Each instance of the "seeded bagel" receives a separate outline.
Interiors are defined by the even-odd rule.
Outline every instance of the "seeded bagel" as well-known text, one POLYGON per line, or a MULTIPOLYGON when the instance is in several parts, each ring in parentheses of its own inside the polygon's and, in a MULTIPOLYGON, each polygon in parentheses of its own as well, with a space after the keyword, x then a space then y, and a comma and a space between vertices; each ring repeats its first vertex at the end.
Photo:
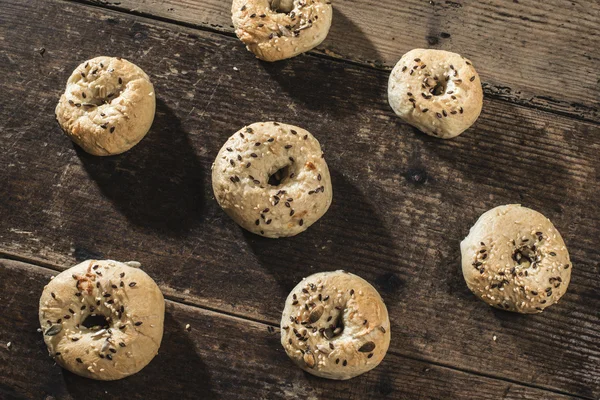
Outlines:
POLYGON ((224 211, 237 223, 248 231, 270 238, 293 236, 305 230, 325 214, 331 204, 332 192, 330 174, 319 143, 308 131, 295 126, 274 122, 260 122, 243 128, 230 137, 220 150, 212 167, 212 182, 215 198, 224 211))
POLYGON ((123 153, 135 145, 146 135, 152 124, 155 112, 155 95, 153 86, 145 72, 134 64, 119 57, 106 57, 102 56, 85 61, 76 68, 68 80, 65 92, 61 97, 56 108, 56 118, 66 135, 84 150, 92 155, 105 156, 123 153))
POLYGON ((519 205, 513 204, 494 208, 484 213, 470 230, 469 235, 461 242, 462 264, 462 271, 468 286, 474 294, 493 307, 521 313, 538 313, 559 300, 565 293, 570 282, 571 264, 566 246, 560 234, 549 220, 540 213, 519 205))
POLYGON ((383 360, 390 343, 390 325, 387 309, 377 290, 363 279, 350 273, 341 271, 317 273, 301 281, 291 292, 286 301, 281 322, 281 342, 289 357, 302 369, 314 375, 331 379, 343 380, 352 378, 373 369, 383 360))
POLYGON ((146 366, 158 352, 162 338, 165 305, 162 293, 154 281, 133 262, 125 263, 109 260, 87 260, 61 273, 52 279, 44 289, 39 304, 39 318, 45 341, 50 355, 62 367, 78 375, 99 380, 117 380, 136 373, 146 366))
POLYGON ((249 50, 259 58, 266 61, 276 61, 292 57, 307 51, 319 45, 326 37, 330 28, 332 19, 332 8, 329 0, 233 0, 232 7, 232 20, 236 34, 249 50))
POLYGON ((475 122, 480 114, 482 108, 483 94, 480 79, 471 62, 458 54, 440 50, 414 49, 405 54, 397 63, 390 76, 388 86, 388 100, 395 113, 408 123, 429 135, 446 139, 458 136, 475 122))

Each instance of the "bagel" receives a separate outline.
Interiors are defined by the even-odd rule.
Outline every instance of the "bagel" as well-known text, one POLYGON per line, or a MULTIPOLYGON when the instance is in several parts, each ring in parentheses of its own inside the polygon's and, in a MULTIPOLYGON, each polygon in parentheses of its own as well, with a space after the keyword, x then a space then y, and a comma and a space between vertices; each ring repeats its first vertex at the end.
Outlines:
POLYGON ((162 293, 154 281, 144 272, 137 267, 140 263, 133 262, 125 263, 109 260, 87 260, 57 275, 45 286, 39 302, 39 319, 49 353, 60 366, 78 375, 99 380, 117 380, 136 373, 146 366, 156 355, 162 340, 165 304, 162 293))
POLYGON ((332 191, 330 175, 319 143, 308 131, 295 126, 274 122, 260 122, 243 128, 230 137, 220 150, 212 167, 212 185, 216 200, 226 213, 237 223, 248 231, 270 238, 293 236, 305 230, 320 218, 328 209, 332 200, 332 191))
POLYGON ((397 63, 391 73, 388 84, 388 101, 394 112, 406 122, 429 135, 446 139, 456 137, 466 130, 477 120, 482 108, 483 94, 480 79, 471 62, 458 54, 440 50, 414 49, 405 54, 397 63))
POLYGON ((520 313, 538 313, 558 301, 565 293, 570 282, 571 264, 566 246, 560 234, 549 220, 537 211, 515 204, 496 207, 482 214, 470 231, 468 236, 461 242, 462 264, 463 275, 470 290, 485 302, 494 307, 520 313))
POLYGON ((134 64, 119 57, 106 57, 102 56, 85 61, 76 68, 68 80, 65 92, 61 97, 55 111, 57 120, 66 135, 86 152, 94 155, 105 156, 123 153, 135 145, 146 135, 152 124, 155 112, 155 95, 153 86, 145 72, 134 64))
POLYGON ((314 375, 331 379, 343 380, 352 378, 375 368, 383 359, 388 349, 390 341, 390 324, 386 306, 376 289, 363 279, 351 273, 340 271, 316 273, 301 281, 291 292, 287 298, 281 321, 281 342, 288 356, 302 369, 314 375))
POLYGON ((232 7, 232 20, 237 37, 246 45, 248 50, 252 52, 260 59, 267 61, 276 61, 292 57, 312 49, 320 44, 326 37, 330 28, 332 19, 332 7, 329 0, 233 0, 232 7))

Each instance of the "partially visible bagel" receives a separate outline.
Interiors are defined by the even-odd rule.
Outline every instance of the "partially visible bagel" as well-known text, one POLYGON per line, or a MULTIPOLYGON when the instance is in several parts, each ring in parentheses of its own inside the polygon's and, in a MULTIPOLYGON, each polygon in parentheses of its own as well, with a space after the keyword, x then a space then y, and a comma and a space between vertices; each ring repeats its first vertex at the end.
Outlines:
POLYGON ((471 62, 458 54, 440 50, 414 49, 403 55, 391 72, 388 85, 388 100, 395 113, 408 123, 429 135, 446 139, 456 137, 471 126, 477 119, 482 109, 483 95, 480 79, 471 62))
POLYGON ((383 359, 388 349, 390 341, 390 324, 386 306, 376 289, 363 279, 350 273, 341 271, 317 273, 302 280, 290 293, 286 301, 281 321, 281 342, 289 357, 302 369, 314 375, 331 379, 345 380, 362 374, 376 367, 383 359))
POLYGON ((252 124, 241 129, 228 139, 219 152, 212 167, 212 184, 215 197, 221 207, 238 224, 249 231, 270 238, 293 236, 305 230, 326 213, 332 201, 332 190, 330 174, 319 143, 315 137, 302 128, 277 122, 262 122, 252 124))
POLYGON ((493 307, 521 313, 537 313, 557 302, 565 293, 570 281, 572 266, 566 246, 561 236, 549 219, 534 210, 514 204, 494 208, 482 214, 461 244, 463 274, 468 286, 474 294, 493 307))
POLYGON ((266 61, 276 61, 292 57, 307 51, 319 45, 327 36, 332 20, 332 8, 329 0, 233 0, 232 7, 232 21, 235 28, 236 35, 246 44, 247 48, 259 58, 266 61))
POLYGON ((133 262, 125 263, 109 260, 87 260, 57 275, 45 287, 39 302, 39 319, 49 353, 59 365, 78 375, 99 380, 117 380, 136 373, 146 366, 156 355, 162 341, 165 304, 163 295, 154 281, 133 262), (97 326, 85 326, 91 323, 97 326))
POLYGON ((155 111, 155 95, 153 86, 145 72, 134 64, 119 57, 108 57, 102 56, 85 61, 76 68, 68 80, 65 92, 61 97, 55 111, 57 120, 65 133, 78 145, 87 152, 94 155, 105 156, 123 153, 138 143, 148 132, 153 122, 155 111))

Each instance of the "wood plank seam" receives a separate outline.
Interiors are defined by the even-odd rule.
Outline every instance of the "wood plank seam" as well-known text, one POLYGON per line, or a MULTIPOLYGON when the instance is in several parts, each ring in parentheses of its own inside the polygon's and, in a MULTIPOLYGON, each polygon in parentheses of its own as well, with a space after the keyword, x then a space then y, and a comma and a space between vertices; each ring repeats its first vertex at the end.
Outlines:
MULTIPOLYGON (((586 397, 551 388, 546 387, 542 385, 537 385, 527 382, 523 382, 505 377, 459 367, 425 358, 414 357, 392 349, 391 348, 388 352, 402 358, 410 359, 414 361, 427 363, 431 365, 450 370, 477 376, 519 385, 527 387, 546 391, 551 393, 569 396, 579 399, 588 400, 596 400, 592 397, 586 397)), ((266 331, 269 327, 273 327, 276 334, 281 330, 276 322, 263 320, 220 310, 209 307, 197 305, 175 299, 165 294, 165 301, 184 307, 194 308, 243 322, 249 322, 264 325, 266 331)), ((55 274, 63 271, 52 263, 45 263, 45 265, 40 265, 38 260, 33 260, 29 258, 0 251, 0 258, 26 263, 50 273, 55 274)))
MULTIPOLYGON (((507 87, 500 85, 494 85, 487 82, 482 82, 482 85, 485 97, 506 102, 511 104, 515 104, 532 109, 551 113, 580 121, 588 122, 600 126, 600 121, 587 116, 600 112, 598 109, 580 103, 576 104, 577 108, 581 109, 581 114, 577 114, 533 103, 534 100, 538 99, 557 105, 565 103, 565 107, 569 105, 562 100, 543 95, 537 95, 527 100, 523 100, 509 97, 503 92, 507 87)), ((234 33, 224 30, 164 17, 119 6, 120 2, 112 2, 105 0, 63 0, 63 1, 81 4, 102 9, 107 9, 125 14, 202 31, 237 39, 234 33)), ((314 49, 304 54, 308 56, 318 57, 337 62, 347 63, 370 70, 381 71, 391 71, 391 66, 379 65, 346 58, 340 55, 334 56, 328 53, 314 49)))

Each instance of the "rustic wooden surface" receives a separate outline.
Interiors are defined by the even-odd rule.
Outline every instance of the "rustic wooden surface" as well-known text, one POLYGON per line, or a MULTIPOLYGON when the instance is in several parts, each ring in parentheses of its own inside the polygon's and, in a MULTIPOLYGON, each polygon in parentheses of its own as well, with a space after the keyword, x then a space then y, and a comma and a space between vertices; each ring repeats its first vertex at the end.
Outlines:
MULTIPOLYGON (((600 70, 597 66, 600 61, 600 2, 593 0, 549 0, 543 1, 521 0, 485 0, 481 1, 415 0, 339 0, 334 2, 335 13, 328 39, 315 51, 335 57, 388 69, 394 66, 402 54, 413 48, 435 48, 459 52, 472 60, 481 76, 486 95, 590 120, 600 121, 600 70)), ((230 1, 214 0, 84 0, 90 3, 222 32, 233 33, 230 1)))
POLYGON ((0 397, 23 397, 41 399, 46 395, 69 399, 109 399, 118 398, 141 399, 157 398, 164 399, 183 398, 206 399, 227 398, 250 399, 260 398, 269 399, 283 398, 364 399, 371 396, 407 399, 426 398, 443 398, 483 400, 498 399, 501 393, 504 399, 549 399, 564 400, 570 397, 517 384, 471 374, 405 357, 392 352, 386 357, 386 363, 379 368, 348 383, 320 379, 291 366, 279 341, 279 329, 270 330, 268 325, 197 308, 167 300, 164 337, 159 354, 144 371, 124 380, 110 383, 93 381, 69 373, 52 362, 38 332, 37 307, 34 301, 20 301, 29 298, 36 299, 46 283, 56 272, 45 268, 0 258, 0 287, 6 311, 0 314, 0 334, 3 339, 12 341, 10 348, 0 343, 0 369, 3 379, 0 383, 0 397), (427 397, 421 392, 427 386, 427 397))
MULTIPOLYGON (((18 306, 3 309, 0 342, 14 341, 14 349, 1 348, 0 376, 10 376, 0 387, 7 396, 39 398, 46 394, 59 398, 80 397, 77 387, 84 381, 53 366, 35 329, 37 299, 50 270, 59 271, 89 257, 140 261, 169 298, 166 343, 157 360, 133 378, 111 384, 84 383, 114 396, 152 389, 157 395, 194 396, 205 383, 215 398, 236 398, 251 393, 263 398, 278 397, 440 399, 463 398, 600 398, 600 288, 600 260, 598 219, 600 127, 592 112, 582 116, 556 108, 547 113, 534 101, 486 96, 482 115, 473 128, 452 141, 440 141, 416 132, 393 115, 386 101, 387 71, 328 57, 302 56, 273 65, 258 61, 232 36, 187 26, 183 16, 177 24, 158 21, 160 14, 139 16, 117 10, 70 2, 1 0, 0 23, 0 88, 0 254, 38 266, 4 261, 0 279, 4 303, 18 306), (210 165, 225 139, 246 123, 272 119, 304 126, 322 142, 332 174, 335 201, 325 217, 298 237, 271 241, 242 231, 219 208, 211 194, 210 165), (330 382, 307 376, 292 365, 265 326, 277 324, 286 294, 304 275, 342 267, 371 281, 384 296, 392 321, 391 351, 379 368, 353 382, 330 382), (574 264, 573 279, 565 299, 539 316, 522 316, 491 309, 471 295, 460 274, 458 244, 481 213, 495 205, 519 202, 547 214, 565 237, 574 264), (147 137, 129 153, 110 158, 91 157, 73 146, 54 122, 53 110, 70 72, 82 60, 101 54, 121 56, 136 62, 153 78, 158 98, 156 121, 147 137), (177 383, 165 389, 152 381, 164 383, 169 378, 177 383), (191 333, 183 332, 186 322, 195 326, 191 333), (20 320, 15 331, 7 321, 20 320), (245 354, 251 363, 235 358, 245 354)), ((577 87, 589 110, 597 106, 598 92, 579 74, 569 87, 577 87)), ((220 12, 208 13, 215 1, 189 3, 190 7, 216 19, 220 12)), ((544 67, 544 53, 528 51, 528 60, 544 67)), ((519 44, 507 40, 505 52, 512 57, 520 51, 519 44)), ((500 82, 515 84, 492 67, 489 75, 500 82)), ((581 68, 597 74, 593 60, 581 60, 581 68)), ((598 57, 597 37, 590 34, 590 53, 598 57)), ((481 52, 481 64, 495 65, 495 59, 481 52)), ((530 74, 558 83, 538 68, 530 74)), ((575 46, 566 40, 554 43, 557 50, 575 46)), ((462 19, 483 31, 480 20, 462 19)), ((569 101, 569 93, 560 92, 557 102, 569 101)), ((331 43, 341 43, 341 36, 334 35, 331 43)))

